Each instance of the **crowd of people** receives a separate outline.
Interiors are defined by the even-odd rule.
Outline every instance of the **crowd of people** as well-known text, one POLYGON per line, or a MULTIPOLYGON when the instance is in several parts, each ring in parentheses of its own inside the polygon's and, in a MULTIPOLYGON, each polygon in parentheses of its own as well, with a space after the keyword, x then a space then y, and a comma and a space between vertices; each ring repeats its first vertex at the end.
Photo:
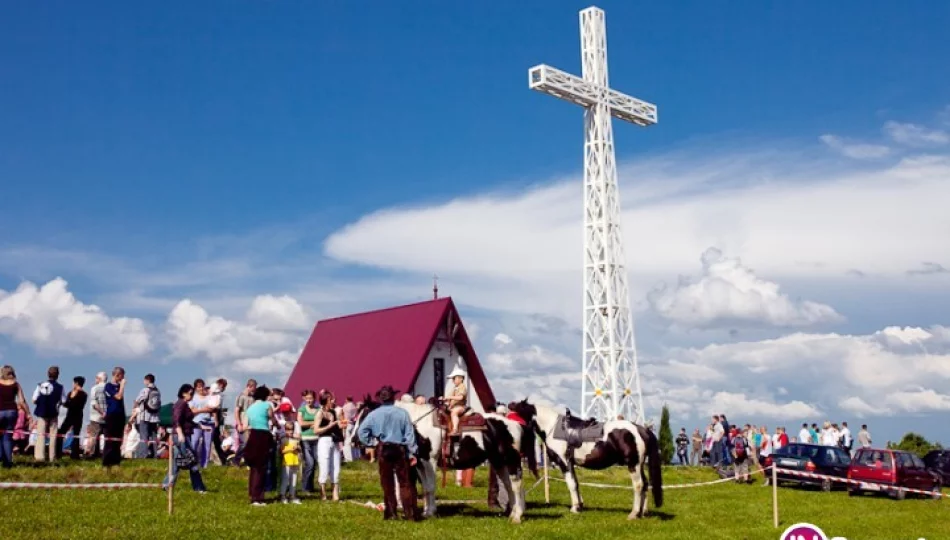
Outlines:
POLYGON ((72 459, 99 459, 107 467, 119 465, 123 458, 167 458, 172 451, 172 471, 162 485, 173 484, 180 470, 188 470, 194 491, 206 492, 200 471, 213 462, 223 465, 239 465, 249 467, 249 493, 252 504, 263 504, 263 492, 279 490, 281 502, 299 503, 298 493, 319 493, 322 499, 339 500, 340 463, 358 458, 361 452, 348 444, 358 407, 351 396, 340 406, 330 390, 305 390, 297 406, 278 388, 269 389, 250 379, 234 401, 233 426, 225 425, 226 408, 222 397, 229 383, 223 378, 208 386, 202 378, 179 387, 173 404, 164 403, 154 375, 144 375, 142 386, 133 399, 130 395, 131 413, 126 412, 127 381, 124 368, 116 367, 110 375, 99 373, 87 394, 85 377, 75 376, 69 390, 60 383, 60 369, 54 365, 47 370, 47 380, 38 384, 29 396, 17 379, 13 366, 0 367, 0 462, 5 469, 14 466, 14 455, 32 456, 36 462, 52 462, 63 457, 65 447, 72 459))
POLYGON ((698 428, 689 436, 683 427, 675 440, 677 460, 681 465, 708 465, 721 470, 731 465, 735 468, 735 479, 740 482, 751 482, 749 475, 750 466, 762 470, 766 458, 776 451, 792 443, 814 444, 839 447, 851 454, 856 439, 859 447, 870 448, 872 441, 867 425, 862 425, 855 439, 846 421, 839 424, 826 421, 820 429, 817 423, 804 423, 796 436, 789 436, 786 427, 777 427, 772 434, 766 425, 758 426, 749 423, 741 427, 730 424, 725 414, 714 415, 704 434, 698 428))

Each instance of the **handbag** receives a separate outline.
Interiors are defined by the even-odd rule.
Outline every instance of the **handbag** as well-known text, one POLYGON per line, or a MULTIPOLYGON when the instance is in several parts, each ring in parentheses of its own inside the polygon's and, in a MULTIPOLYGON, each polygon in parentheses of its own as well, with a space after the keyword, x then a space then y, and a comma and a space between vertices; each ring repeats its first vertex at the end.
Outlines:
POLYGON ((198 464, 197 458, 192 450, 184 444, 179 444, 175 446, 175 454, 174 458, 177 469, 190 469, 194 467, 198 464))

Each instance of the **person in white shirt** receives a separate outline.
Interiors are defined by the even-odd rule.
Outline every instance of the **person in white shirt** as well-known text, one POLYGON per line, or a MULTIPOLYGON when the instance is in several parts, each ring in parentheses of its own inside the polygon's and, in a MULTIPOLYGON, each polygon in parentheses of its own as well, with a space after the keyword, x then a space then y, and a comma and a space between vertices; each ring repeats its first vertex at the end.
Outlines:
POLYGON ((817 441, 812 441, 811 433, 809 431, 807 423, 804 423, 802 428, 799 433, 798 438, 798 443, 810 444, 817 441))
POLYGON ((842 427, 840 431, 840 436, 842 440, 842 446, 846 451, 850 452, 853 444, 852 436, 848 426, 847 422, 842 422, 842 427))
POLYGON ((827 446, 838 446, 839 433, 838 430, 833 427, 830 421, 825 421, 821 434, 821 444, 827 446))

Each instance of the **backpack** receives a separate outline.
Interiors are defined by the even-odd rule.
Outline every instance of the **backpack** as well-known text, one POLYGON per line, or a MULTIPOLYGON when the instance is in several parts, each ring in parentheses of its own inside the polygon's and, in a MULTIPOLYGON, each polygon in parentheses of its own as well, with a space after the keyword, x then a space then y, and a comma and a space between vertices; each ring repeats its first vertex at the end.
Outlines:
POLYGON ((143 403, 143 407, 150 413, 154 414, 159 412, 161 405, 160 395, 157 389, 151 388, 148 393, 147 397, 143 403))
POLYGON ((740 435, 734 438, 733 443, 736 459, 738 461, 743 461, 747 457, 747 453, 746 442, 744 437, 740 435))

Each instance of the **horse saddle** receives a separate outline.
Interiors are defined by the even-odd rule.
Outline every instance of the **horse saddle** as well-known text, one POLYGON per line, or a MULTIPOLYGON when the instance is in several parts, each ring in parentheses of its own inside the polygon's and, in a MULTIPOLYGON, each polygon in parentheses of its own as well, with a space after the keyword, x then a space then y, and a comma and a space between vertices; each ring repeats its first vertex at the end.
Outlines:
MULTIPOLYGON (((487 427, 485 418, 480 414, 476 413, 468 408, 465 413, 459 417, 459 431, 463 432, 484 431, 487 427)), ((434 423, 435 427, 443 429, 447 432, 452 432, 452 424, 451 415, 444 410, 440 410, 438 415, 433 415, 434 423)))
POLYGON ((558 416, 552 435, 553 438, 565 441, 569 447, 579 447, 584 443, 602 441, 604 434, 604 424, 600 423, 593 419, 583 419, 568 414, 558 416))

